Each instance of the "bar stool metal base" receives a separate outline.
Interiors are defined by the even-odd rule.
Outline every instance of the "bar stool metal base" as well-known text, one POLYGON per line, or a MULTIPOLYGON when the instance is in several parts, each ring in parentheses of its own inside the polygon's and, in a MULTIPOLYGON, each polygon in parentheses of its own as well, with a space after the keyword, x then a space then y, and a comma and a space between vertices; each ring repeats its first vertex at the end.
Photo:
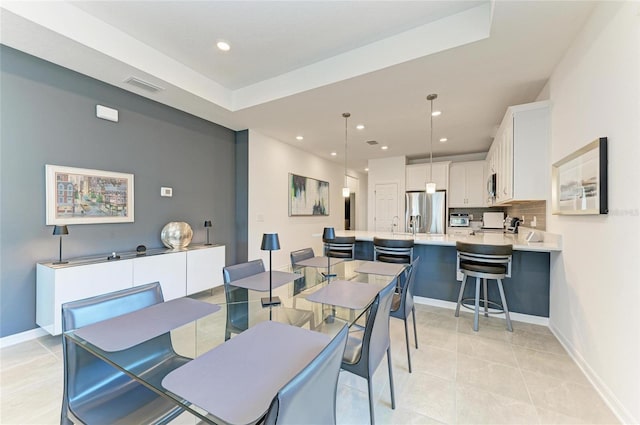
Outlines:
POLYGON ((480 275, 473 272, 463 271, 463 279, 462 281, 455 313, 455 317, 459 317, 460 305, 474 311, 474 322, 473 329, 477 332, 479 328, 479 323, 480 303, 482 303, 485 317, 487 317, 491 314, 505 314, 507 331, 513 332, 513 330, 503 288, 502 279, 505 275, 488 275, 484 273, 480 275), (496 302, 488 300, 487 279, 493 279, 497 282, 502 304, 501 305, 496 302), (475 277, 475 298, 462 298, 468 277, 475 277), (481 279, 483 286, 483 298, 480 297, 480 283, 481 279), (471 301, 474 301, 474 307, 464 304, 471 301), (496 307, 493 311, 490 311, 491 304, 496 307))

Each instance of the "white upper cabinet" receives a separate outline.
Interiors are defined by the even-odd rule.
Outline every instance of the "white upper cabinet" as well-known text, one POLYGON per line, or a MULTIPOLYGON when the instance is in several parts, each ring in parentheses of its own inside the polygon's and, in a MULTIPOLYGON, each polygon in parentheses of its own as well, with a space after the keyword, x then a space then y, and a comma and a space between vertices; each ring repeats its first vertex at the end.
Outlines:
POLYGON ((509 107, 494 140, 487 157, 487 171, 497 173, 497 182, 495 204, 507 203, 512 201, 535 200, 547 200, 550 189, 549 154, 550 124, 549 103, 545 101, 509 107))
MULTIPOLYGON (((426 184, 430 178, 430 167, 432 166, 429 163, 425 164, 412 164, 406 166, 406 191, 424 191, 426 187, 426 184)), ((433 179, 436 184, 436 190, 448 190, 449 184, 449 166, 450 162, 446 161, 447 162, 433 162, 433 179)))
POLYGON ((449 173, 449 207, 481 207, 485 206, 486 192, 484 171, 485 167, 485 161, 472 161, 468 162, 451 163, 449 173))

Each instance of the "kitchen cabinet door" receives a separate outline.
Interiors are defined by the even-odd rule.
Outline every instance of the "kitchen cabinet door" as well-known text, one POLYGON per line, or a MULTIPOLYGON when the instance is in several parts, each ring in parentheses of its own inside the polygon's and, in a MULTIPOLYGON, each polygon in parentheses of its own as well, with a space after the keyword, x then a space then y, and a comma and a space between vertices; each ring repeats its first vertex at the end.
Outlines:
POLYGON ((407 165, 405 171, 406 175, 406 179, 405 186, 406 191, 420 191, 425 190, 425 186, 427 177, 427 164, 410 164, 412 165, 407 165))
POLYGON ((484 202, 485 184, 484 173, 485 161, 473 161, 469 162, 452 163, 450 167, 449 182, 449 207, 484 207, 484 202))

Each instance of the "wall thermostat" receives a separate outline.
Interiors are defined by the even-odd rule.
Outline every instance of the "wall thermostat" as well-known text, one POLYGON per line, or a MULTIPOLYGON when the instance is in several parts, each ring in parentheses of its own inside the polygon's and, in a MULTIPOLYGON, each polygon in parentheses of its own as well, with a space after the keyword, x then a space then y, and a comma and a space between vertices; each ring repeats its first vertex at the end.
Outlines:
POLYGON ((164 197, 172 197, 172 188, 168 187, 161 187, 161 196, 164 197))

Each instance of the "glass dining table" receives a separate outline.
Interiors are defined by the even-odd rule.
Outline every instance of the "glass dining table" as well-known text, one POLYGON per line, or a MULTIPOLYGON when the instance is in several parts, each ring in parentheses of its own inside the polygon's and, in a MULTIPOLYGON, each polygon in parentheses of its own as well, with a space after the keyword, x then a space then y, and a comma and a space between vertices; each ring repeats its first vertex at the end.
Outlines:
MULTIPOLYGON (((137 343, 142 344, 147 339, 142 335, 129 336, 134 342, 119 346, 118 332, 96 330, 93 335, 80 329, 65 332, 64 337, 171 401, 205 423, 250 423, 259 420, 269 406, 269 402, 283 385, 313 359, 317 353, 344 327, 364 322, 368 310, 380 290, 396 281, 404 270, 404 266, 357 260, 339 262, 330 266, 331 276, 327 276, 327 266, 321 267, 324 257, 318 257, 304 265, 295 265, 278 270, 290 276, 290 281, 273 289, 273 297, 279 297, 281 304, 263 307, 261 300, 269 291, 248 289, 231 283, 223 290, 214 290, 212 294, 199 293, 187 299, 215 305, 182 322, 177 321, 155 324, 160 329, 165 326, 177 354, 193 359, 185 365, 169 373, 162 379, 146 379, 149 374, 130 363, 122 363, 123 351, 134 350, 137 343), (275 381, 263 383, 263 394, 252 405, 246 401, 251 398, 252 380, 273 380, 273 373, 280 374, 275 381), (108 348, 102 341, 100 331, 113 340, 108 348), (238 397, 240 402, 236 407, 233 397, 238 397), (279 372, 278 367, 288 369, 279 372)), ((154 321, 164 322, 163 317, 172 317, 171 305, 176 303, 171 301, 156 306, 154 321), (166 307, 166 314, 159 310, 166 307)), ((98 323, 100 330, 109 329, 111 322, 118 326, 124 340, 129 327, 121 317, 98 323)), ((188 306, 192 313, 198 309, 188 306)), ((143 323, 132 317, 132 322, 143 323)))

